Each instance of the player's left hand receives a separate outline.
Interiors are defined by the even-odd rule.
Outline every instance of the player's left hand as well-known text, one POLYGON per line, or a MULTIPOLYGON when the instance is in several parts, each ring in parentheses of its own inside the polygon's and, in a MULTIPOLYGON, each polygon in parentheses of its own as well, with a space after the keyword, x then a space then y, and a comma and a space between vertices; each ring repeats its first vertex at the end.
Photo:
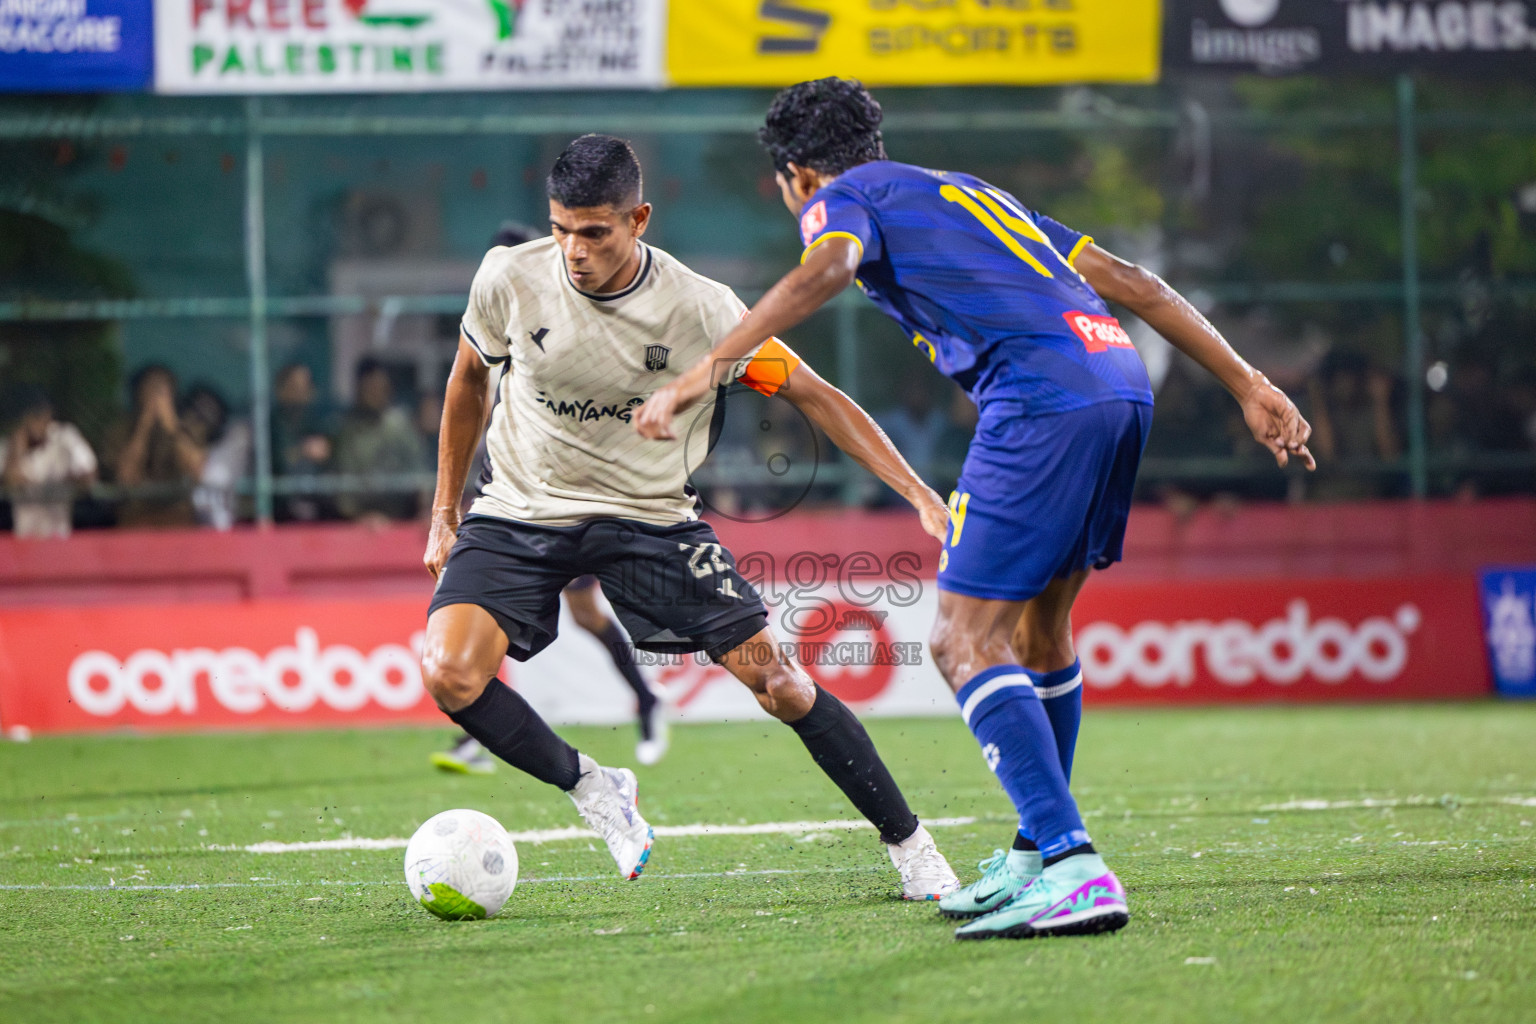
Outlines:
POLYGON ((941 497, 934 491, 929 489, 920 501, 914 502, 920 516, 924 531, 942 543, 947 540, 950 521, 949 509, 941 497))
POLYGON ((1285 467, 1292 455, 1300 459, 1309 471, 1316 470, 1316 462, 1306 443, 1310 439, 1312 428, 1285 393, 1265 379, 1261 379, 1261 383, 1252 388, 1241 402, 1245 421, 1256 440, 1270 450, 1280 467, 1285 467))

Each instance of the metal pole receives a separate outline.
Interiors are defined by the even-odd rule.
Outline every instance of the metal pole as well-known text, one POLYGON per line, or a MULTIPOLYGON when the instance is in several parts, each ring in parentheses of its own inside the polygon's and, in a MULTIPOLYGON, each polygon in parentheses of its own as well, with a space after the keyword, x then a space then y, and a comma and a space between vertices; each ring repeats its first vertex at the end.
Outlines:
POLYGON ((273 521, 273 475, 270 439, 270 387, 265 233, 264 228, 264 154, 260 123, 260 100, 254 96, 246 100, 246 144, 245 256, 250 305, 249 344, 250 386, 255 468, 255 507, 257 523, 268 526, 273 521))
POLYGON ((1421 325, 1421 303, 1416 205, 1418 187, 1417 180, 1415 105, 1415 84, 1411 74, 1403 73, 1398 77, 1397 88, 1399 132, 1404 333, 1405 346, 1404 363, 1407 387, 1407 414, 1408 456, 1411 492, 1416 499, 1427 495, 1427 460, 1426 439, 1424 341, 1421 325))
MULTIPOLYGON (((859 402, 859 365, 858 298, 851 289, 839 295, 836 306, 836 329, 838 385, 855 403, 859 402)), ((845 505, 859 505, 865 477, 861 470, 845 458, 842 463, 845 471, 842 488, 842 499, 845 505)))

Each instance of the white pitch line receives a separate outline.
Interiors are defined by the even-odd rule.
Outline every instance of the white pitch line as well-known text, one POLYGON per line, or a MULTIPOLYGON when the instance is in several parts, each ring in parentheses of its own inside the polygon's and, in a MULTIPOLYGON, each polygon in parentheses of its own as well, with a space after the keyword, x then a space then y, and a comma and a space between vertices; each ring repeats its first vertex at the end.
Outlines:
POLYGON ((1461 797, 1454 795, 1439 797, 1415 795, 1401 798, 1367 798, 1348 800, 1298 799, 1280 803, 1262 805, 1257 809, 1262 812, 1281 811, 1320 811, 1346 809, 1371 809, 1405 807, 1437 807, 1451 804, 1472 805, 1499 804, 1526 807, 1536 807, 1536 797, 1512 796, 1499 798, 1461 797))
MULTIPOLYGON (((821 831, 873 829, 873 825, 865 820, 840 819, 834 820, 781 822, 729 825, 723 824, 658 825, 653 828, 657 838, 785 834, 805 834, 821 831)), ((396 837, 379 839, 346 837, 336 839, 287 843, 268 841, 242 846, 210 846, 206 849, 264 854, 343 850, 388 850, 405 848, 409 840, 396 837)), ((589 828, 573 827, 508 833, 513 841, 535 844, 576 840, 591 840, 595 835, 589 828)), ((973 816, 927 820, 923 823, 928 827, 955 827, 975 824, 979 820, 973 816)))
MULTIPOLYGON (((234 883, 200 883, 103 885, 0 884, 0 891, 103 892, 185 891, 227 889, 241 889, 384 886, 400 884, 393 881, 343 881, 321 880, 317 881, 273 881, 234 883)), ((737 877, 874 872, 888 870, 884 865, 831 868, 824 867, 795 869, 731 870, 720 872, 646 873, 643 878, 668 879, 731 878, 737 877)), ((517 885, 569 882, 623 881, 611 873, 601 875, 573 876, 561 875, 519 878, 517 885)))

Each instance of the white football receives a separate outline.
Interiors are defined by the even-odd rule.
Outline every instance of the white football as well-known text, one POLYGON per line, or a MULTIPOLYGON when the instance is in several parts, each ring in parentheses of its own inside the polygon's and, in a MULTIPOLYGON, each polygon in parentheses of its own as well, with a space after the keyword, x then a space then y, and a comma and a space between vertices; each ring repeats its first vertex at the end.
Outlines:
POLYGON ((519 862, 513 841, 501 824, 491 817, 475 810, 457 809, 439 813, 423 823, 407 844, 404 862, 406 880, 414 898, 432 914, 447 921, 493 918, 502 908, 515 887, 519 862))

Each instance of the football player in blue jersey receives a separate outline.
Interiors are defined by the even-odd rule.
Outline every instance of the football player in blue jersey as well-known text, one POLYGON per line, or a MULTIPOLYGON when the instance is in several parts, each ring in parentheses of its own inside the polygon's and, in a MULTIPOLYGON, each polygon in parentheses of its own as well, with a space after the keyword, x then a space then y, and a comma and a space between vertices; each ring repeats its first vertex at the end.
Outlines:
POLYGON ((1093 933, 1120 929, 1129 919, 1124 890, 1091 843, 1068 785, 1081 710, 1082 674, 1071 636, 1069 612, 1090 571, 1119 560, 1137 470, 1151 421, 1153 396, 1143 364, 1106 302, 1124 306, 1218 378, 1239 403, 1250 431, 1283 468, 1294 457, 1311 470, 1310 427, 1287 396, 1236 354, 1213 325, 1159 277, 1100 248, 1088 237, 1027 208, 1017 198, 971 175, 900 164, 887 158, 880 133, 881 108, 858 81, 828 78, 793 85, 775 97, 759 135, 774 163, 785 204, 800 221, 805 256, 701 362, 652 396, 633 421, 646 437, 671 438, 674 415, 707 394, 736 360, 769 337, 790 329, 852 283, 903 327, 925 359, 962 386, 979 407, 980 420, 950 504, 951 523, 938 566, 939 609, 929 646, 987 760, 1018 811, 1020 826, 1011 849, 983 862, 981 879, 939 902, 945 916, 972 919, 955 933, 965 939, 1093 933))

